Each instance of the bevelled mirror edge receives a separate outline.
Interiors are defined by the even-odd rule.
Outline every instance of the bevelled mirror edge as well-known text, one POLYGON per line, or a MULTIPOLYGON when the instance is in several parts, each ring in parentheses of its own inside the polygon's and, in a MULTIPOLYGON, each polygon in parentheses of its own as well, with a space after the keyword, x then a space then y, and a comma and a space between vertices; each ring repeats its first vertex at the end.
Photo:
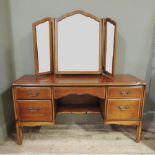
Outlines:
POLYGON ((34 57, 34 63, 35 75, 37 76, 41 75, 52 74, 54 72, 53 69, 53 40, 54 24, 54 19, 50 18, 52 17, 47 17, 45 18, 44 18, 35 22, 32 25, 33 37, 33 41, 34 57), (48 41, 46 41, 50 44, 48 44, 48 48, 49 60, 48 71, 42 71, 38 70, 41 68, 39 68, 40 66, 39 61, 39 57, 38 50, 39 52, 37 41, 38 41, 37 34, 37 26, 39 26, 45 24, 45 22, 47 26, 48 24, 48 30, 45 31, 48 32, 48 41))
POLYGON ((54 44, 55 48, 55 52, 54 56, 55 60, 54 63, 54 68, 55 74, 102 74, 103 69, 102 66, 103 47, 102 45, 103 41, 102 30, 103 32, 102 27, 102 19, 95 16, 91 14, 84 11, 78 10, 74 11, 69 13, 67 13, 62 16, 55 19, 55 46, 54 44), (99 66, 99 70, 95 71, 59 71, 58 68, 58 22, 60 22, 68 17, 70 17, 74 15, 77 15, 75 14, 80 14, 84 16, 88 17, 98 22, 99 24, 99 66))
POLYGON ((104 40, 104 61, 103 59, 104 63, 104 66, 103 73, 109 75, 109 76, 113 76, 115 75, 115 71, 116 57, 116 50, 117 40, 117 36, 118 26, 116 22, 110 18, 106 18, 103 22, 104 30, 105 35, 103 36, 105 37, 104 40), (106 67, 107 67, 107 64, 106 63, 108 62, 107 57, 108 48, 107 45, 108 44, 107 35, 108 31, 106 30, 108 29, 107 26, 109 24, 113 25, 114 29, 113 38, 113 43, 112 47, 113 49, 112 53, 113 51, 112 55, 113 53, 112 60, 111 71, 108 71, 106 67))

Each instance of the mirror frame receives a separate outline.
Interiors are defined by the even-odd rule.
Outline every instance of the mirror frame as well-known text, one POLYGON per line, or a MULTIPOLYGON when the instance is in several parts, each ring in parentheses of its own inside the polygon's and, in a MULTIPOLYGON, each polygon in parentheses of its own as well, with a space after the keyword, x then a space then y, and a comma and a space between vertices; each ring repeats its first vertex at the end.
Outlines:
POLYGON ((39 76, 40 75, 50 74, 54 72, 53 61, 53 37, 54 33, 53 35, 54 31, 54 20, 52 18, 48 17, 46 18, 44 18, 35 22, 32 24, 33 38, 34 55, 34 61, 35 71, 35 75, 39 76), (50 48, 49 46, 50 52, 50 71, 46 72, 43 72, 39 73, 39 64, 38 55, 37 40, 37 36, 36 27, 40 24, 47 22, 48 20, 49 24, 49 40, 50 46, 49 44, 50 48))
POLYGON ((55 44, 54 64, 54 68, 55 74, 102 74, 103 70, 103 65, 102 67, 103 62, 101 61, 103 61, 102 56, 103 58, 103 37, 102 33, 103 29, 102 24, 102 19, 95 16, 89 13, 83 12, 85 11, 77 10, 69 13, 67 13, 60 17, 55 19, 55 37, 54 41, 55 39, 55 43, 54 46, 55 44), (97 71, 58 71, 58 22, 61 21, 66 18, 77 14, 80 14, 95 20, 95 21, 99 22, 99 70, 97 71))
POLYGON ((116 56, 116 49, 117 39, 117 35, 118 27, 116 22, 110 18, 105 18, 107 19, 103 20, 103 26, 104 28, 102 29, 106 30, 104 32, 104 38, 105 36, 104 41, 104 55, 103 59, 104 57, 103 63, 104 61, 104 67, 103 72, 108 75, 113 76, 115 75, 115 70, 116 56), (113 53, 112 68, 112 73, 109 73, 109 72, 105 70, 106 66, 106 60, 107 46, 107 22, 109 22, 115 26, 114 35, 114 40, 113 49, 113 53))

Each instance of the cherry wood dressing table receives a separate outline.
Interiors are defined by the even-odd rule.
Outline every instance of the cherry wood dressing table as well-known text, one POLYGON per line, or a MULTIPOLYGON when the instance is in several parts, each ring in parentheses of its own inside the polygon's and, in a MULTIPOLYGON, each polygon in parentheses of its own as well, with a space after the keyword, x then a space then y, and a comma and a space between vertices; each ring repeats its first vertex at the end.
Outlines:
POLYGON ((55 119, 58 114, 67 114, 74 113, 78 114, 101 113, 103 119, 103 123, 107 124, 111 124, 130 125, 137 126, 136 141, 140 142, 142 123, 142 116, 144 104, 145 92, 145 82, 140 80, 135 77, 131 75, 116 75, 112 80, 106 77, 90 75, 84 76, 74 76, 76 75, 68 76, 50 76, 39 78, 37 78, 33 75, 26 75, 13 82, 13 96, 15 113, 17 133, 17 138, 18 144, 22 144, 22 127, 27 126, 32 126, 52 124, 55 123, 55 119), (57 99, 71 94, 75 95, 79 95, 88 94, 96 97, 101 100, 99 103, 86 106, 82 104, 78 104, 78 107, 67 104, 63 106, 58 106, 56 102, 57 99))
POLYGON ((56 116, 62 114, 101 114, 103 119, 103 123, 108 124, 130 125, 137 127, 136 136, 136 141, 139 142, 141 138, 142 120, 145 96, 145 82, 131 75, 115 75, 115 66, 117 23, 109 18, 102 19, 83 11, 77 10, 55 19, 50 18, 46 18, 33 23, 34 49, 35 75, 25 75, 13 82, 12 86, 13 100, 16 124, 17 140, 17 144, 22 144, 22 128, 25 126, 38 126, 54 124, 56 119, 56 116))

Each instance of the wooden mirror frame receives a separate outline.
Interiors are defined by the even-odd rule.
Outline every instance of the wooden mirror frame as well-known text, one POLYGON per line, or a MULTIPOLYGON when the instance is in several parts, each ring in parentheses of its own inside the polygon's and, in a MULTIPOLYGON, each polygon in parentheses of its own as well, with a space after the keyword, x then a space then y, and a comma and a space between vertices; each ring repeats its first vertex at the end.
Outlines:
POLYGON ((105 36, 104 43, 104 55, 103 59, 104 57, 103 63, 104 61, 103 67, 104 65, 103 73, 108 74, 106 75, 114 76, 115 74, 115 70, 116 56, 116 50, 117 36, 118 27, 116 22, 110 18, 105 18, 107 19, 103 20, 103 26, 104 28, 102 29, 106 30, 104 32, 104 38, 105 36), (112 73, 109 73, 109 72, 105 70, 106 66, 106 60, 107 46, 107 22, 108 22, 114 25, 115 26, 114 35, 114 40, 113 49, 113 53, 112 68, 112 73))
POLYGON ((71 12, 64 15, 60 17, 55 19, 55 20, 49 17, 38 21, 32 24, 33 34, 34 55, 35 69, 35 75, 54 74, 52 73, 59 74, 101 74, 103 73, 112 76, 114 76, 115 72, 116 52, 117 32, 117 23, 113 20, 109 18, 103 19, 97 17, 91 14, 80 10, 76 10, 76 11, 71 12), (63 71, 58 71, 58 48, 57 35, 58 35, 57 31, 57 26, 58 22, 66 18, 77 14, 80 14, 95 20, 99 22, 99 66, 99 71, 67 71, 61 72, 63 71), (50 54, 50 71, 46 72, 43 72, 39 73, 39 62, 38 57, 37 38, 36 29, 37 25, 41 24, 48 21, 49 21, 49 32, 50 54), (115 27, 114 36, 113 52, 112 69, 112 73, 110 73, 105 70, 106 66, 107 41, 107 22, 108 22, 112 23, 115 27))
POLYGON ((99 18, 93 15, 80 10, 78 10, 68 13, 66 13, 66 14, 60 17, 55 19, 55 45, 54 64, 54 68, 55 74, 102 74, 103 70, 102 66, 103 62, 102 63, 103 59, 102 61, 103 53, 103 37, 102 33, 103 29, 102 24, 102 19, 99 18), (66 18, 77 14, 80 14, 95 20, 95 21, 99 22, 99 71, 58 71, 58 22, 66 18))
POLYGON ((53 41, 54 25, 54 20, 52 18, 48 17, 37 21, 32 24, 33 38, 34 55, 34 59, 35 73, 36 76, 48 74, 52 74, 54 72, 53 61, 53 41), (50 52, 50 71, 46 72, 39 73, 39 64, 38 53, 37 40, 37 36, 36 27, 40 24, 47 22, 48 21, 49 23, 49 40, 50 48, 49 46, 50 52))

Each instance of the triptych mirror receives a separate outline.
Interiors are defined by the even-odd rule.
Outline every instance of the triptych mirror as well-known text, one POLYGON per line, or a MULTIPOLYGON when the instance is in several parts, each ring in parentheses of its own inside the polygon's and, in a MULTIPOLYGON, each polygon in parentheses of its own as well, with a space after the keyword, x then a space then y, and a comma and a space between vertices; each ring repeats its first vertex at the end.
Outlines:
POLYGON ((106 19, 102 19, 90 14, 83 11, 73 11, 73 12, 66 14, 62 17, 53 19, 51 18, 46 18, 36 22, 32 24, 33 29, 34 47, 35 73, 36 75, 49 74, 95 74, 101 74, 103 73, 114 76, 115 61, 116 45, 117 26, 116 22, 108 18, 106 19))

